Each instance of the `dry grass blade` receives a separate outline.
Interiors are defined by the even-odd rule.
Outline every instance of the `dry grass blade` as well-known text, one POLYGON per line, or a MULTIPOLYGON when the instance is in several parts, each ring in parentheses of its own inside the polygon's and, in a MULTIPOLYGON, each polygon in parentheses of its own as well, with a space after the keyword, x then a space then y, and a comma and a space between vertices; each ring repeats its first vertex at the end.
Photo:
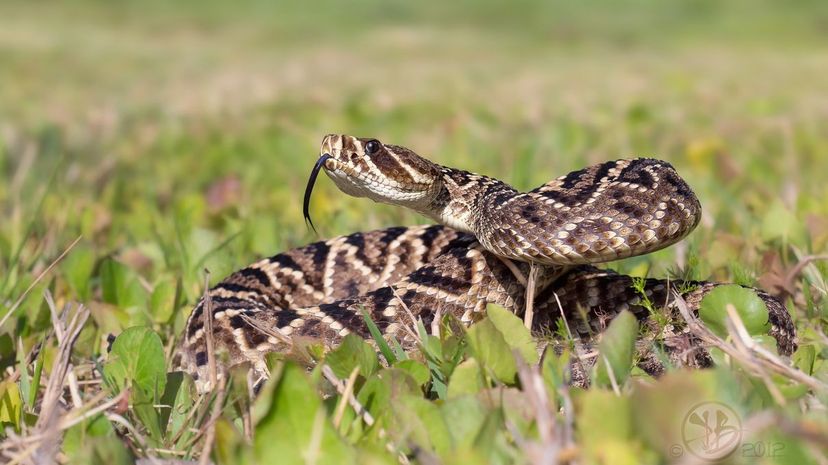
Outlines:
MULTIPOLYGON (((743 323, 735 308, 732 304, 727 304, 726 309, 729 318, 726 322, 726 326, 730 334, 737 336, 733 338, 734 346, 744 354, 749 354, 752 349, 758 346, 752 338, 743 323)), ((783 395, 777 386, 773 383, 769 374, 765 369, 759 366, 757 374, 763 382, 776 403, 782 406, 786 405, 786 401, 783 395)))
POLYGON ((207 423, 202 428, 206 427, 205 438, 199 461, 199 465, 206 465, 210 463, 210 455, 215 442, 216 434, 216 424, 222 412, 226 391, 226 383, 227 377, 223 376, 218 380, 217 395, 213 405, 212 413, 207 423))
MULTIPOLYGON (((356 398, 353 392, 353 386, 349 386, 351 378, 356 379, 357 368, 352 372, 347 384, 337 377, 331 368, 326 364, 322 366, 323 376, 332 384, 337 391, 351 406, 358 416, 362 418, 366 425, 373 426, 376 422, 374 418, 356 398)), ((409 463, 408 459, 405 454, 397 450, 392 443, 386 442, 385 447, 389 452, 397 456, 399 462, 405 465, 409 463)), ((387 433, 384 429, 380 428, 377 435, 381 438, 387 438, 387 433)))
MULTIPOLYGON (((52 320, 55 334, 62 334, 40 403, 40 410, 37 422, 26 437, 10 436, 6 441, 13 441, 3 447, 10 463, 54 463, 60 446, 60 431, 75 423, 62 416, 63 408, 62 401, 71 364, 71 354, 75 343, 90 313, 85 307, 78 305, 66 324, 65 318, 56 318, 52 320)), ((46 300, 54 316, 58 313, 48 292, 46 300)), ((68 303, 63 312, 64 317, 69 315, 72 308, 68 303)))
POLYGON ((534 302, 538 277, 543 268, 531 262, 529 274, 525 288, 525 300, 524 323, 525 327, 530 330, 532 329, 534 314, 534 302))
POLYGON ((516 264, 511 260, 507 258, 496 255, 497 258, 512 272, 513 276, 517 279, 519 283, 525 287, 527 286, 527 279, 516 264))
POLYGON ((411 311, 409 307, 399 295, 396 290, 395 286, 390 286, 390 288, 395 297, 411 320, 412 328, 402 324, 402 326, 408 334, 418 344, 422 344, 422 341, 418 334, 417 327, 417 319, 411 311))
POLYGON ((756 343, 752 338, 744 339, 739 335, 737 331, 733 333, 734 338, 738 337, 743 346, 741 350, 732 344, 726 342, 714 334, 694 315, 690 311, 686 302, 679 293, 674 293, 676 305, 692 333, 701 339, 705 343, 720 349, 755 374, 761 374, 764 369, 768 369, 808 386, 813 389, 828 391, 828 384, 810 376, 794 368, 756 343))
POLYGON ((431 324, 431 335, 438 338, 440 337, 440 327, 443 316, 443 308, 439 305, 436 310, 433 318, 431 324))
MULTIPOLYGON (((42 429, 53 422, 54 416, 58 410, 59 400, 62 396, 68 370, 70 366, 70 356, 74 344, 90 314, 89 310, 82 306, 78 306, 77 310, 72 317, 69 323, 62 329, 55 328, 55 334, 61 333, 65 335, 58 345, 57 356, 53 362, 45 392, 42 401, 40 414, 35 427, 42 429)), ((68 304, 65 310, 68 314, 68 304)))
POLYGON ((205 269, 203 300, 203 315, 204 323, 205 341, 207 349, 208 373, 211 387, 216 387, 218 376, 213 335, 213 314, 212 299, 209 290, 209 282, 210 274, 209 270, 205 269))
POLYGON ((517 364, 519 378, 528 402, 533 407, 532 411, 534 413, 540 438, 543 443, 548 443, 553 440, 555 433, 555 422, 552 413, 554 409, 537 365, 529 366, 523 359, 518 351, 512 351, 517 364))
POLYGON ((285 351, 289 351, 293 344, 293 339, 285 335, 277 328, 271 328, 266 326, 259 321, 245 314, 241 314, 242 319, 251 327, 263 334, 276 339, 289 346, 285 351))
POLYGON ((828 253, 823 255, 808 255, 801 258, 798 262, 787 274, 784 280, 786 289, 795 289, 795 281, 799 275, 809 265, 815 261, 828 260, 828 253))
POLYGON ((346 405, 353 396, 353 391, 359 371, 359 366, 353 367, 353 369, 348 378, 345 386, 345 390, 341 394, 340 400, 336 408, 333 421, 335 429, 339 429, 343 417, 345 412, 346 405))
POLYGON ((205 396, 198 396, 195 402, 190 409, 186 417, 178 431, 173 435, 169 443, 174 444, 178 443, 179 440, 183 434, 189 430, 189 425, 193 424, 194 420, 199 412, 201 405, 207 397, 205 396))
POLYGON ((574 338, 564 310, 557 292, 553 292, 561 317, 564 323, 564 327, 567 333, 568 340, 574 349, 572 353, 581 371, 586 376, 589 372, 584 364, 584 360, 589 358, 588 354, 583 354, 582 345, 575 340, 574 338))
POLYGON ((51 262, 49 266, 40 273, 35 279, 19 297, 9 309, 0 321, 0 327, 2 327, 22 303, 34 287, 77 245, 77 243, 81 240, 82 236, 78 236, 55 260, 51 262))
POLYGON ((555 415, 557 408, 554 404, 554 397, 549 394, 538 365, 527 365, 518 352, 513 352, 518 370, 518 376, 526 399, 534 415, 539 437, 539 442, 529 441, 522 437, 513 425, 507 424, 517 443, 524 451, 530 463, 537 464, 554 464, 570 462, 575 456, 573 449, 571 428, 557 421, 555 415))
POLYGON ((612 367, 608 358, 604 354, 599 354, 600 359, 597 363, 603 362, 607 371, 607 374, 611 384, 611 386, 615 395, 620 397, 621 395, 620 387, 618 383, 612 367))
MULTIPOLYGON (((147 446, 147 441, 134 425, 122 416, 111 412, 106 412, 106 417, 111 423, 120 425, 126 429, 140 446, 142 448, 147 451, 150 449, 147 446)), ((149 463, 156 465, 162 465, 162 460, 152 456, 147 456, 146 459, 149 463)))
POLYGON ((373 417, 365 408, 353 395, 353 389, 349 392, 345 383, 339 379, 330 367, 327 364, 322 367, 322 372, 325 377, 334 387, 340 395, 347 399, 348 402, 357 414, 362 417, 367 426, 372 426, 375 422, 373 417))

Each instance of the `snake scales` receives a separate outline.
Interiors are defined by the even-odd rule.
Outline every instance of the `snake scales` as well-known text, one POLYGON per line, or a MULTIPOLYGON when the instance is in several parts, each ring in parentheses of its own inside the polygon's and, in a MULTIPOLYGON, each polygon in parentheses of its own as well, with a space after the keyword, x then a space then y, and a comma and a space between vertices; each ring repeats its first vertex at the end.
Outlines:
MULTIPOLYGON (((672 291, 677 291, 696 312, 703 296, 719 283, 646 279, 642 289, 633 289, 633 278, 591 266, 596 263, 652 252, 677 242, 696 226, 702 209, 693 192, 668 163, 653 158, 611 161, 567 174, 524 194, 499 180, 434 164, 405 148, 348 136, 328 135, 323 141, 321 153, 306 193, 305 214, 313 180, 321 167, 344 193, 407 207, 434 219, 443 225, 392 228, 341 236, 268 257, 234 273, 209 290, 209 306, 203 298, 189 317, 180 349, 182 367, 193 375, 200 391, 210 390, 204 313, 210 307, 214 347, 227 354, 228 366, 248 361, 261 376, 268 374, 264 358, 269 351, 287 351, 301 338, 320 340, 328 348, 350 333, 370 337, 361 312, 364 308, 386 336, 394 336, 407 348, 417 343, 408 330, 418 317, 428 326, 436 315, 451 315, 466 325, 481 317, 490 302, 522 315, 526 301, 524 279, 533 263, 537 275, 532 331, 539 336, 550 335, 563 315, 580 354, 588 354, 591 345, 613 316, 625 309, 632 310, 644 327, 638 346, 638 365, 654 375, 665 369, 665 356, 673 365, 701 367, 712 364, 708 352, 677 317, 665 326, 656 325, 642 301, 649 300, 670 315, 675 311, 672 291)), ((790 355, 796 347, 795 328, 784 305, 767 293, 756 291, 769 309, 770 331, 781 354, 790 355)), ((573 366, 573 384, 587 383, 582 363, 580 371, 573 366)))

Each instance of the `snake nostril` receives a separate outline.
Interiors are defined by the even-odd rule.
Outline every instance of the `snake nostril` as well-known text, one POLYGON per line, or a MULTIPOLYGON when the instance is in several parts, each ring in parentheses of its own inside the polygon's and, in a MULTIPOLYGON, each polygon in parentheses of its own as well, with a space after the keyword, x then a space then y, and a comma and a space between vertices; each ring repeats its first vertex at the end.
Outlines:
POLYGON ((358 156, 359 155, 355 152, 351 152, 349 156, 350 157, 350 161, 355 162, 358 156))

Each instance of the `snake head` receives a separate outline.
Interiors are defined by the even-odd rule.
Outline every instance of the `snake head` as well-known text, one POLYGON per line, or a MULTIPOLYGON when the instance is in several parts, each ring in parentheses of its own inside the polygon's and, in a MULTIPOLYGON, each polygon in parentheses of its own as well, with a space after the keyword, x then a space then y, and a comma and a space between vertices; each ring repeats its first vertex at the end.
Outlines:
POLYGON ((325 172, 344 193, 357 197, 366 197, 378 202, 398 205, 421 211, 431 204, 441 188, 440 168, 407 148, 381 143, 378 139, 329 134, 323 140, 318 163, 325 172))

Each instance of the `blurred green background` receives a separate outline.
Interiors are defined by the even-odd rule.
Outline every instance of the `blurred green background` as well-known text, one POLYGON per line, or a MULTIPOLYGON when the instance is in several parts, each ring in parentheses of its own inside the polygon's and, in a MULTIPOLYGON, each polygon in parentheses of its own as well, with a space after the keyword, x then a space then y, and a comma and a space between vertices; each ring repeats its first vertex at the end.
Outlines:
MULTIPOLYGON (((770 271, 796 262, 797 256, 825 249, 828 187, 828 2, 812 1, 564 1, 347 2, 87 1, 0 3, 0 302, 7 308, 77 236, 82 239, 56 273, 47 274, 13 320, 24 334, 48 326, 41 293, 47 285, 59 300, 78 299, 94 307, 98 327, 113 333, 128 325, 150 322, 172 335, 201 290, 205 266, 213 281, 259 257, 314 240, 301 218, 301 194, 323 135, 332 131, 371 137, 411 148, 436 162, 496 176, 525 190, 590 163, 628 156, 656 156, 672 162, 696 190, 706 211, 702 223, 685 244, 613 266, 628 272, 658 275, 693 264, 693 274, 754 284, 770 271)), ((411 213, 346 197, 322 179, 311 206, 322 237, 424 220, 411 213)))

